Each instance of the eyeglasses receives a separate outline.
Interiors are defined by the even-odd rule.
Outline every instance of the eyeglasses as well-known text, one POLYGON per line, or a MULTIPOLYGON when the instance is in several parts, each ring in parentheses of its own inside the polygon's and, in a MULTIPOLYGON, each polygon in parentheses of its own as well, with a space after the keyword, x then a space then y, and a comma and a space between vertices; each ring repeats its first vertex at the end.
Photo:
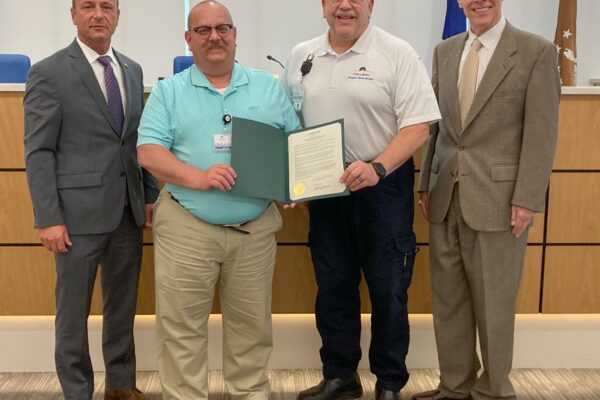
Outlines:
MULTIPOLYGON (((350 4, 355 5, 360 5, 365 0, 348 0, 350 4)), ((328 0, 330 4, 337 5, 339 5, 344 0, 328 0)))
POLYGON ((211 34, 214 28, 217 33, 221 37, 225 36, 230 33, 233 27, 233 24, 221 24, 214 27, 206 26, 201 26, 190 29, 198 35, 203 38, 208 38, 211 34))

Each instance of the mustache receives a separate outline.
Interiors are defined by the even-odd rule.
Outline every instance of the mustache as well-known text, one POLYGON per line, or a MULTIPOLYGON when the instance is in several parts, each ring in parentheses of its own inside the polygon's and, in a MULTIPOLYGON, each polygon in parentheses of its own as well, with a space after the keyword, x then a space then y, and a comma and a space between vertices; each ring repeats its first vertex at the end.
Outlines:
POLYGON ((357 16, 355 12, 349 12, 337 11, 334 13, 334 17, 339 17, 343 16, 348 17, 352 17, 356 18, 357 16))

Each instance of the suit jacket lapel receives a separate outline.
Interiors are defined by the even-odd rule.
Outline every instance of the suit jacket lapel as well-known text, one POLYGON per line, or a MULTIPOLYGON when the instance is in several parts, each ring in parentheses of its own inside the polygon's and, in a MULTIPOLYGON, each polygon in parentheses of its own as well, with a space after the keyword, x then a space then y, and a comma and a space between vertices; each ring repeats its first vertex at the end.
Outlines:
POLYGON ((461 131, 460 109, 458 99, 458 91, 457 87, 458 81, 460 62, 465 42, 467 38, 468 34, 464 33, 455 40, 452 46, 448 47, 445 54, 439 56, 446 61, 439 66, 438 76, 440 76, 439 83, 440 85, 439 92, 448 94, 440 100, 443 101, 442 108, 449 110, 447 114, 449 123, 453 129, 450 130, 457 139, 461 131))
POLYGON ((492 57, 481 82, 474 97, 473 104, 467 115, 463 128, 464 131, 481 110, 500 83, 512 68, 514 64, 511 57, 517 50, 516 41, 513 34, 514 28, 507 22, 500 40, 492 57))
POLYGON ((71 64, 81 79, 84 85, 88 90, 91 96, 97 104, 100 111, 107 120, 117 136, 118 133, 108 107, 106 100, 91 66, 83 53, 76 40, 69 46, 69 54, 71 58, 71 64))
POLYGON ((131 71, 129 71, 129 67, 127 63, 122 58, 120 53, 114 51, 115 56, 121 67, 123 78, 124 90, 126 99, 122 99, 126 104, 124 111, 124 119, 122 132, 121 137, 122 141, 127 131, 128 125, 130 121, 131 109, 131 97, 133 92, 131 71))
POLYGON ((439 98, 440 108, 444 117, 446 127, 457 140, 462 129, 460 119, 460 107, 458 103, 458 70, 460 66, 460 60, 468 35, 464 33, 452 39, 452 43, 449 43, 442 53, 438 55, 438 59, 443 61, 439 63, 437 72, 438 78, 438 93, 445 94, 439 98))

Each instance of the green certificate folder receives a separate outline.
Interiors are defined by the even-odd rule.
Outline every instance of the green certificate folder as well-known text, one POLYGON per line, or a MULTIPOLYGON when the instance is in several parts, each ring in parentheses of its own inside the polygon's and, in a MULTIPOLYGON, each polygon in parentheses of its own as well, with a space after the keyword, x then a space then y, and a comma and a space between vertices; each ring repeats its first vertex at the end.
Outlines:
POLYGON ((238 196, 254 197, 274 199, 286 204, 328 197, 349 195, 348 187, 338 181, 345 168, 344 150, 343 119, 287 133, 273 126, 255 121, 234 117, 232 123, 232 135, 231 164, 237 175, 236 183, 231 193, 238 196))

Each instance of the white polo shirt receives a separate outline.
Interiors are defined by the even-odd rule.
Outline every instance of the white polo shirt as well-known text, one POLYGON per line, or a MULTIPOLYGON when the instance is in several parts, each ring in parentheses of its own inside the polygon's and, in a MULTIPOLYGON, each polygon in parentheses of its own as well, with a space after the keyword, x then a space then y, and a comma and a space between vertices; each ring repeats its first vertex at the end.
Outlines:
POLYGON ((357 160, 370 161, 384 150, 399 130, 407 126, 425 122, 432 123, 441 118, 429 77, 420 58, 408 43, 376 27, 369 26, 353 47, 343 54, 337 54, 331 47, 326 34, 295 46, 292 53, 282 80, 290 97, 295 86, 302 84, 304 91, 302 110, 306 127, 341 118, 344 118, 345 132, 346 162, 353 162, 357 160), (310 53, 314 55, 312 70, 301 80, 300 67, 310 53))

